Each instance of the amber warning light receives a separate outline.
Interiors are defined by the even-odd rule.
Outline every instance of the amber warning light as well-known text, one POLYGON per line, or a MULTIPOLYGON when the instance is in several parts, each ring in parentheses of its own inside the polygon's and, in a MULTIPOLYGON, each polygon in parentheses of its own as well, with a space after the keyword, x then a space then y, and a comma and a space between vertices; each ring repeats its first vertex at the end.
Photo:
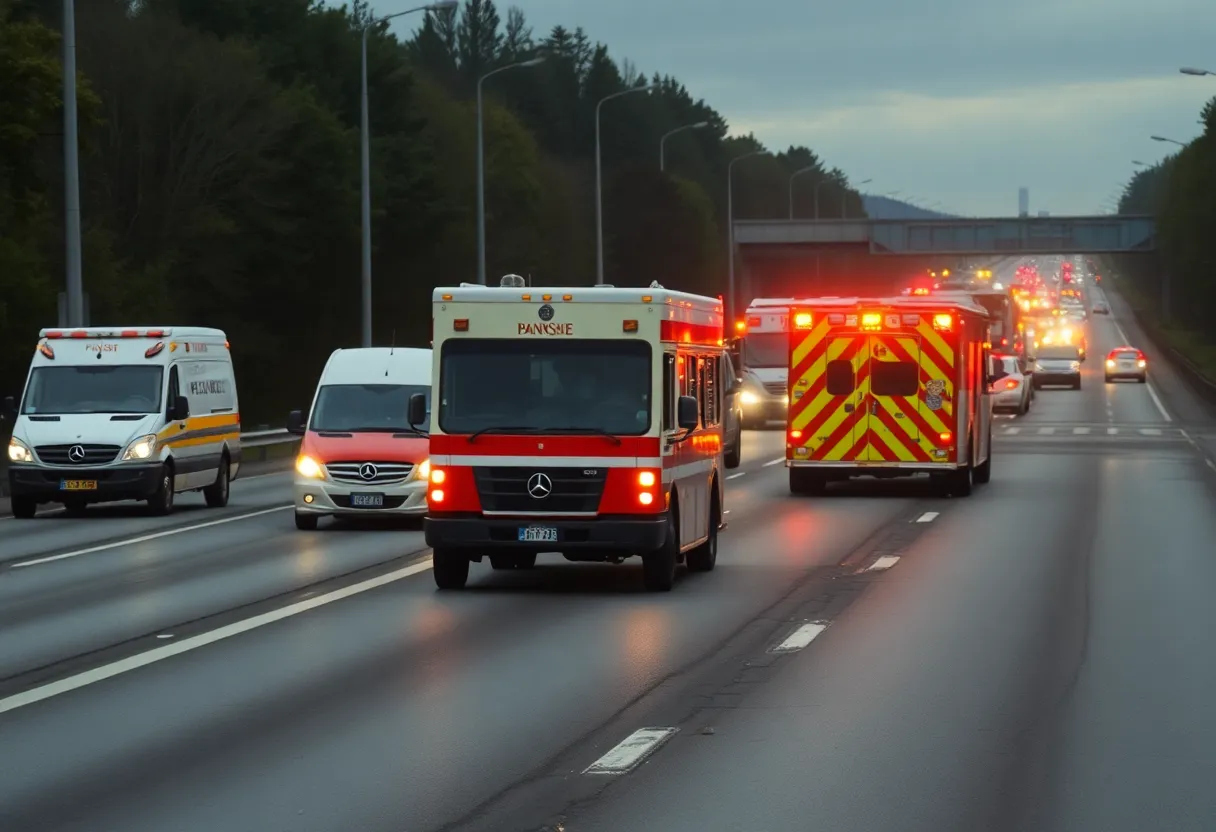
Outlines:
POLYGON ((794 317, 795 328, 804 329, 810 328, 812 324, 812 316, 810 313, 803 312, 799 313, 796 313, 794 317))

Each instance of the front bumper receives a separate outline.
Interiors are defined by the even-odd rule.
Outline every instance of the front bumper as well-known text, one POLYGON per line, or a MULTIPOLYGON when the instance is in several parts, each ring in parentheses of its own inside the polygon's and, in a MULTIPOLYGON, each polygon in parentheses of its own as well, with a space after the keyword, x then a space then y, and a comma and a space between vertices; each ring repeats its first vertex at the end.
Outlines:
POLYGON ((149 499, 159 487, 162 464, 157 461, 150 463, 134 463, 100 467, 52 467, 36 465, 11 464, 8 473, 10 493, 13 497, 33 498, 40 503, 74 501, 93 503, 149 499), (95 487, 69 490, 63 486, 71 483, 82 483, 95 487))
POLYGON ((741 401, 744 425, 754 425, 771 422, 787 423, 788 405, 785 397, 765 396, 753 401, 741 401))
POLYGON ((412 481, 405 485, 379 486, 359 486, 297 477, 293 487, 295 508, 298 513, 322 516, 367 516, 374 515, 421 516, 427 512, 427 483, 423 481, 412 481), (356 506, 352 505, 352 495, 371 494, 382 495, 383 505, 378 507, 356 506))
POLYGON ((1035 383, 1040 386, 1053 385, 1073 385, 1077 383, 1081 380, 1081 372, 1051 372, 1037 371, 1035 374, 1035 383))
POLYGON ((517 552, 623 551, 637 553, 654 551, 664 543, 667 531, 667 516, 663 514, 652 517, 616 516, 570 519, 485 517, 480 515, 428 516, 424 521, 425 544, 434 548, 474 549, 507 549, 517 552), (538 526, 557 529, 557 542, 523 542, 518 540, 519 528, 538 526))

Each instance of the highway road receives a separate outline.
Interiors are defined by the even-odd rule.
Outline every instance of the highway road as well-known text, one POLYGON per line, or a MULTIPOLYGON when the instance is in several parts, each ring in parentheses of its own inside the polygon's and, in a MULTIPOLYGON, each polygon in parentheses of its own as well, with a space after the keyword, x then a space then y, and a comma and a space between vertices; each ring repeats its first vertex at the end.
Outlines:
POLYGON ((671 595, 642 593, 638 568, 543 561, 534 571, 499 573, 476 564, 466 593, 436 593, 419 531, 403 526, 294 530, 285 473, 236 482, 229 508, 211 512, 187 499, 171 518, 144 518, 137 509, 93 509, 87 517, 0 521, 0 829, 140 832, 552 830, 762 830, 811 828, 885 830, 1210 830, 1215 823, 1216 655, 1206 646, 1216 623, 1210 587, 1216 584, 1216 421, 1156 359, 1151 384, 1103 384, 1101 359, 1109 348, 1139 335, 1116 296, 1114 319, 1095 318, 1082 391, 1040 390, 1031 414, 998 422, 993 480, 966 500, 939 498, 919 482, 851 483, 817 499, 789 496, 778 431, 747 434, 742 466, 728 483, 727 521, 716 572, 683 577, 671 595))

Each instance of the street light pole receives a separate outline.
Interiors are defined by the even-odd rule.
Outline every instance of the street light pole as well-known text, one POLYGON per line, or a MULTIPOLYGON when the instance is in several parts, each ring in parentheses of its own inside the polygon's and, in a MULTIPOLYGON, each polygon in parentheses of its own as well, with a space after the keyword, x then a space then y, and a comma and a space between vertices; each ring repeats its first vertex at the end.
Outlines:
POLYGON ((733 232, 733 167, 738 162, 757 155, 772 155, 768 150, 756 150, 741 155, 731 159, 728 165, 728 197, 727 214, 728 236, 728 289, 726 301, 726 318, 728 322, 733 320, 735 304, 735 272, 734 268, 735 254, 735 248, 733 232))
MULTIPOLYGON (((847 190, 842 194, 841 209, 841 219, 847 219, 847 190)), ((867 179, 857 183, 857 187, 859 187, 871 183, 873 179, 867 179)))
POLYGON ((789 177, 788 188, 788 219, 794 219, 794 182, 797 177, 805 173, 816 169, 818 165, 809 165, 796 171, 789 177))
POLYGON ((708 120, 696 123, 690 124, 679 127, 672 130, 663 135, 660 140, 660 171, 665 172, 665 143, 668 138, 678 133, 688 130, 705 128, 709 126, 708 120))
POLYGON ((1170 138, 1155 135, 1150 137, 1152 140, 1160 142, 1171 143, 1183 148, 1188 147, 1186 143, 1170 138))
POLYGON ((599 100, 595 112, 595 151, 596 173, 596 219, 597 241, 597 270, 596 285, 604 285, 604 249, 602 213, 602 180, 601 135, 600 127, 601 119, 601 107, 608 101, 629 94, 646 91, 653 89, 657 85, 647 84, 610 94, 599 100))
POLYGON ((362 273, 361 278, 362 346, 372 347, 372 259, 371 226, 369 104, 368 81, 368 38, 372 27, 389 20, 413 13, 439 11, 453 8, 458 5, 458 0, 440 0, 434 3, 383 16, 369 21, 362 27, 361 42, 361 190, 362 273))
POLYGON ((64 0, 62 32, 63 44, 63 79, 65 178, 65 235, 66 273, 65 286, 67 326, 78 327, 85 325, 82 270, 81 222, 79 171, 75 22, 74 0, 64 0))
POLYGON ((1200 68, 1190 67, 1184 67, 1179 70, 1182 74, 1194 76, 1216 76, 1216 71, 1212 71, 1200 68))
POLYGON ((494 75, 516 68, 536 66, 544 62, 544 56, 534 59, 513 63, 488 72, 478 79, 476 90, 477 149, 476 155, 477 207, 477 233, 478 257, 477 278, 480 285, 487 285, 486 260, 486 226, 485 203, 483 99, 483 82, 494 75))

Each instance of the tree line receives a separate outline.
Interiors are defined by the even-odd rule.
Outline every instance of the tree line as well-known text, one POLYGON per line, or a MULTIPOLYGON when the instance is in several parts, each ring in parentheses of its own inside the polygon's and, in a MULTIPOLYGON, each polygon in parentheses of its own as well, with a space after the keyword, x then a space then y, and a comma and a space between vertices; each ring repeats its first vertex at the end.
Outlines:
MULTIPOLYGON (((92 324, 181 324, 221 326, 232 340, 245 410, 253 418, 278 422, 284 409, 306 400, 323 361, 334 348, 360 343, 360 42, 367 27, 373 221, 374 340, 378 344, 427 344, 432 286, 476 280, 475 96, 479 79, 492 70, 543 57, 536 66, 510 68, 484 81, 488 276, 519 272, 539 283, 585 285, 595 282, 594 124, 597 101, 632 87, 653 84, 651 92, 622 96, 601 108, 606 282, 623 285, 661 284, 707 294, 721 293, 726 269, 726 173, 728 160, 763 147, 753 135, 729 136, 726 119, 671 75, 646 74, 577 27, 535 33, 518 7, 501 12, 492 0, 466 0, 454 10, 427 14, 410 40, 402 42, 363 0, 339 7, 310 0, 90 0, 76 4, 84 279, 92 324), (705 123, 669 136, 660 172, 660 138, 679 127, 705 123)), ((0 391, 18 393, 39 327, 55 325, 64 272, 61 0, 0 0, 0 391)), ((810 167, 797 181, 793 211, 810 217, 817 183, 823 217, 864 216, 861 200, 844 175, 805 147, 793 147, 735 165, 734 214, 739 219, 787 216, 789 174, 810 167)))
POLYGON ((1200 114, 1204 133, 1155 165, 1138 170, 1125 185, 1118 207, 1120 214, 1152 214, 1157 221, 1157 256, 1128 255, 1116 259, 1118 270, 1132 283, 1132 299, 1141 310, 1163 325, 1172 345, 1204 364, 1208 348, 1216 345, 1216 248, 1209 237, 1216 226, 1216 97, 1206 103, 1200 114))

